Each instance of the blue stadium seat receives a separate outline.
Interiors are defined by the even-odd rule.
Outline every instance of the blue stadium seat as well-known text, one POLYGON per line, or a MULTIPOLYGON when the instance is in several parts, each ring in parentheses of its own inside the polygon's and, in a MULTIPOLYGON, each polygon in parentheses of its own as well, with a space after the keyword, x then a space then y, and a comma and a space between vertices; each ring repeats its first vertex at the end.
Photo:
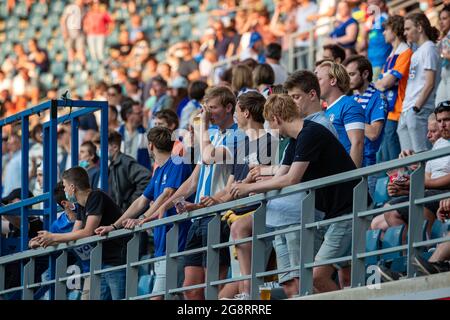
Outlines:
POLYGON ((46 3, 45 4, 39 3, 37 3, 32 6, 32 7, 30 15, 30 18, 38 17, 41 18, 47 14, 48 12, 48 7, 46 3))
POLYGON ((152 292, 154 283, 154 276, 149 274, 148 275, 144 275, 139 277, 138 286, 138 295, 144 295, 149 294, 152 292))
POLYGON ((70 300, 81 300, 81 296, 82 294, 80 290, 72 290, 67 293, 67 299, 70 300))
POLYGON ((54 14, 55 13, 59 14, 63 12, 65 5, 64 1, 51 1, 51 10, 54 14))
MULTIPOLYGON (((375 251, 380 249, 380 238, 382 230, 378 229, 376 230, 367 230, 366 233, 366 252, 368 252, 375 251)), ((366 257, 365 262, 366 266, 371 265, 376 265, 378 261, 378 256, 374 256, 370 257, 366 257)))
POLYGON ((16 5, 14 9, 14 13, 16 16, 23 17, 27 17, 28 15, 28 14, 25 2, 19 1, 16 5))
POLYGON ((66 70, 66 67, 64 62, 60 61, 53 61, 50 68, 51 72, 55 77, 62 78, 66 70))
POLYGON ((142 27, 143 27, 145 31, 152 30, 155 28, 156 22, 155 18, 152 16, 145 16, 142 21, 142 27))
POLYGON ((448 222, 444 223, 439 220, 435 220, 432 227, 431 234, 431 239, 436 239, 441 237, 446 236, 449 229, 450 224, 448 222))
POLYGON ((13 28, 15 29, 11 29, 7 32, 7 36, 8 40, 13 41, 17 41, 18 38, 20 33, 19 29, 17 29, 13 28))
MULTIPOLYGON (((388 228, 385 232, 384 237, 382 243, 382 249, 386 249, 396 247, 401 245, 402 243, 402 235, 405 228, 405 225, 399 225, 401 226, 392 227, 388 228)), ((393 260, 401 256, 401 251, 391 253, 383 254, 381 258, 382 262, 388 262, 393 260)))
POLYGON ((1 247, 0 256, 7 255, 19 252, 20 250, 20 239, 19 237, 5 238, 2 237, 1 242, 1 247))
POLYGON ((53 87, 53 83, 54 79, 53 74, 49 73, 44 73, 39 76, 39 80, 41 85, 44 90, 48 90, 53 87))
POLYGON ((390 198, 387 192, 387 186, 389 182, 389 177, 385 176, 387 177, 378 178, 376 184, 374 195, 374 200, 373 198, 374 206, 375 208, 382 207, 390 198))
POLYGON ((6 5, 2 4, 1 6, 0 4, 0 17, 5 18, 9 17, 8 16, 8 14, 7 10, 6 5))

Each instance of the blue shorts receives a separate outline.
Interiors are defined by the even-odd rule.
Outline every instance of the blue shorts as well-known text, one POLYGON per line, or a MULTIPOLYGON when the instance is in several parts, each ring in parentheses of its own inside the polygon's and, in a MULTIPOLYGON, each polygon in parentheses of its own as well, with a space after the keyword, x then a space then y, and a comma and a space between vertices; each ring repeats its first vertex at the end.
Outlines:
MULTIPOLYGON (((185 249, 186 251, 203 247, 207 247, 207 238, 208 224, 213 217, 207 217, 195 220, 194 220, 189 230, 187 237, 185 249)), ((185 266, 197 266, 206 268, 206 252, 197 253, 185 256, 185 266)), ((223 248, 219 250, 219 262, 220 266, 230 267, 230 259, 229 248, 223 248)), ((228 242, 230 234, 230 229, 226 222, 221 222, 221 228, 220 241, 221 243, 228 242)))

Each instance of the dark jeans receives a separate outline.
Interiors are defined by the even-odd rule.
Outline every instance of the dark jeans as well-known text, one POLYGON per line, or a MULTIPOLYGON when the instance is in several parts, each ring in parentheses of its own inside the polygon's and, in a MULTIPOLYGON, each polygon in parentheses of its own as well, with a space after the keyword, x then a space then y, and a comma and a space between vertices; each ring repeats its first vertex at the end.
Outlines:
POLYGON ((384 130, 384 137, 378 153, 377 154, 377 163, 388 161, 395 159, 397 159, 401 151, 399 139, 397 132, 398 121, 387 120, 384 130))

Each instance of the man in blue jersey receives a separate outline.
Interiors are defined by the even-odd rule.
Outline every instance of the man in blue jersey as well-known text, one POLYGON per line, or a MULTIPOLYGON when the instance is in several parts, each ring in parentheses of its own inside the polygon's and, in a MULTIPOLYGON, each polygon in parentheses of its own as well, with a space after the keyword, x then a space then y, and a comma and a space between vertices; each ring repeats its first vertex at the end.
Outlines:
MULTIPOLYGON (((160 216, 157 210, 182 184, 191 175, 191 166, 188 164, 184 164, 178 156, 171 156, 174 141, 171 139, 172 135, 169 129, 162 127, 154 127, 147 133, 148 146, 148 150, 151 157, 155 160, 157 167, 150 182, 140 197, 136 199, 120 218, 110 225, 98 227, 94 232, 99 235, 105 235, 112 231, 123 227, 129 229, 155 219, 159 219, 174 215, 177 211, 173 208, 164 212, 160 216), (144 213, 145 218, 139 219, 135 219, 138 215, 144 211, 150 204, 150 208, 144 213)), ((172 225, 164 225, 155 228, 153 231, 155 250, 154 256, 158 257, 166 255, 166 234, 170 229, 172 225)), ((153 293, 165 291, 166 265, 165 261, 160 261, 155 263, 156 281, 153 288, 153 293)), ((179 236, 178 247, 179 251, 183 251, 186 243, 186 238, 191 222, 185 221, 179 225, 179 236)), ((163 295, 151 298, 157 300, 163 299, 163 295)))
MULTIPOLYGON (((173 206, 173 200, 182 196, 186 198, 196 192, 195 204, 187 204, 185 209, 190 210, 204 207, 200 202, 202 198, 213 195, 224 188, 232 170, 232 158, 234 146, 238 142, 237 126, 233 118, 236 102, 236 97, 228 87, 218 86, 209 89, 206 93, 201 115, 200 128, 196 128, 195 132, 201 144, 201 163, 197 165, 189 179, 178 189, 176 193, 163 204, 158 210, 167 210, 173 206), (208 130, 212 124, 218 129, 208 130)), ((185 278, 183 286, 190 286, 204 283, 206 272, 206 252, 185 256, 185 278)), ((189 232, 186 246, 186 250, 201 248, 207 244, 207 229, 211 216, 194 220, 189 232)), ((229 249, 220 249, 220 267, 219 276, 222 280, 226 277, 230 263, 229 249)), ((204 288, 185 291, 185 298, 199 300, 204 299, 204 288)), ((220 237, 222 243, 229 240, 229 227, 224 223, 220 237)))
POLYGON ((386 0, 368 0, 368 6, 369 4, 368 12, 370 15, 367 20, 366 25, 370 25, 372 28, 363 34, 363 42, 367 49, 368 58, 371 62, 373 67, 372 71, 374 79, 378 79, 382 69, 392 49, 391 44, 386 41, 383 35, 385 30, 384 25, 385 22, 389 17, 387 10, 386 0))
MULTIPOLYGON (((350 88, 353 93, 353 97, 363 108, 365 112, 365 135, 364 148, 363 167, 372 165, 376 163, 376 154, 380 147, 383 137, 384 125, 386 121, 387 113, 387 101, 383 93, 378 90, 372 82, 373 72, 372 66, 369 60, 362 56, 355 55, 348 58, 343 63, 350 77, 350 88)), ((369 179, 369 189, 371 196, 375 191, 376 177, 372 176, 369 179)))
POLYGON ((364 110, 353 98, 345 95, 349 91, 350 85, 350 79, 348 74, 343 66, 329 61, 325 61, 316 67, 316 74, 319 81, 321 93, 321 98, 325 100, 327 104, 327 108, 325 113, 333 124, 338 134, 339 141, 341 142, 345 149, 352 159, 357 167, 361 167, 363 158, 365 119, 364 110))

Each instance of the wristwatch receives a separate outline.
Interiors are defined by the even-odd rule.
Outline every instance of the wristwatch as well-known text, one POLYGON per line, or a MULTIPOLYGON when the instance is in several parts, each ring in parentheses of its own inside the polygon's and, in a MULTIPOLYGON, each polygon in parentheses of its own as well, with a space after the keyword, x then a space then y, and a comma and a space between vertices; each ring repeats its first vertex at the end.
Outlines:
POLYGON ((413 110, 415 113, 419 113, 421 110, 422 109, 416 106, 413 106, 413 110))

